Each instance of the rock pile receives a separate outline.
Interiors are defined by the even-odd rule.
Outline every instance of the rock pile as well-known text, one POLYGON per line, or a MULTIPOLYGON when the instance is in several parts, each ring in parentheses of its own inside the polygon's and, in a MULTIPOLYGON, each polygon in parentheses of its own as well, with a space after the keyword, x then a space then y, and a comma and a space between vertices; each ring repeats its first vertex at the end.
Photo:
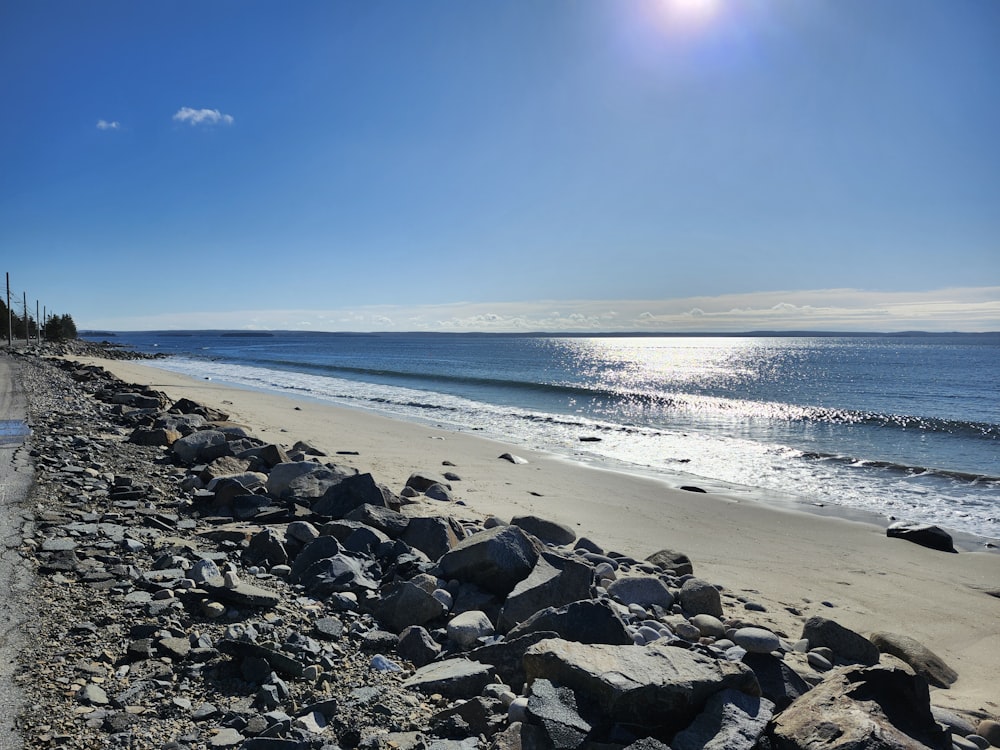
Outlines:
POLYGON ((457 476, 418 472, 397 492, 306 444, 277 445, 258 438, 217 410, 118 381, 101 369, 27 357, 21 367, 31 399, 32 452, 37 468, 35 527, 26 529, 23 550, 39 570, 37 622, 18 676, 31 704, 19 721, 31 747, 240 748, 259 750, 343 747, 448 750, 542 748, 920 748, 983 747, 993 728, 990 716, 964 718, 931 710, 928 682, 944 688, 957 677, 944 662, 911 639, 884 633, 871 640, 824 618, 811 618, 795 640, 745 619, 753 609, 727 616, 718 587, 698 578, 687 555, 665 549, 638 560, 577 537, 571 529, 533 516, 472 521, 446 511, 457 476))

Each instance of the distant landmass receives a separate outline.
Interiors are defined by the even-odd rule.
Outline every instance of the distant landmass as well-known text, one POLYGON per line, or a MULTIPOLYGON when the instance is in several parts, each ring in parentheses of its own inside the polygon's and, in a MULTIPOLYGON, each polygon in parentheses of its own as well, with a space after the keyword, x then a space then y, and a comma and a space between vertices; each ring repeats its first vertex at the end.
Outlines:
POLYGON ((275 333, 260 331, 246 331, 244 332, 228 332, 221 334, 224 337, 253 338, 270 337, 274 337, 275 333))

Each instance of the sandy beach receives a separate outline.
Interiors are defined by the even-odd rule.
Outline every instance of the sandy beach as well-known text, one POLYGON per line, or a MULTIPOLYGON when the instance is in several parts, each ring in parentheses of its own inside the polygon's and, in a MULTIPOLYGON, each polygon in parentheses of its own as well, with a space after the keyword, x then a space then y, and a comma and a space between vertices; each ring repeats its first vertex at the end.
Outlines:
MULTIPOLYGON (((455 495, 475 513, 508 519, 513 515, 532 513, 564 523, 606 547, 641 558, 664 547, 688 553, 698 576, 725 587, 726 614, 764 625, 794 640, 807 617, 820 614, 864 634, 885 630, 913 637, 943 658, 961 677, 949 690, 931 690, 934 705, 1000 715, 1000 694, 995 677, 1000 671, 1000 599, 985 592, 1000 589, 1000 554, 985 552, 942 553, 886 537, 884 529, 872 524, 767 506, 747 499, 680 491, 655 480, 587 467, 560 458, 516 448, 469 433, 440 430, 344 408, 196 380, 133 361, 89 359, 79 361, 100 365, 127 382, 151 386, 175 399, 186 397, 221 409, 265 439, 287 444, 303 439, 328 452, 336 462, 372 472, 376 479, 398 492, 413 471, 442 471, 446 461, 463 480, 454 484, 455 495), (508 451, 528 460, 520 466, 497 458, 508 451), (764 605, 766 612, 745 612, 743 601, 764 605)), ((455 515, 457 507, 440 505, 432 509, 455 515)))

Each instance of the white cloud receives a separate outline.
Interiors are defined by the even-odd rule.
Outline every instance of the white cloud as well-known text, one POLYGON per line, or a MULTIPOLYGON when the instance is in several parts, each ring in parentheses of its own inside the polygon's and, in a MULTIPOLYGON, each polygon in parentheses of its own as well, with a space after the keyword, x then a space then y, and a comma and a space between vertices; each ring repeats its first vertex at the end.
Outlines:
POLYGON ((217 109, 200 109, 196 110, 188 107, 183 107, 174 114, 172 119, 179 122, 186 122, 193 126, 198 125, 214 125, 221 124, 230 125, 234 123, 234 119, 231 115, 222 113, 217 109))
POLYGON ((96 126, 99 130, 116 130, 120 129, 120 123, 117 121, 107 121, 103 119, 99 119, 96 126))
POLYGON ((911 330, 944 331, 1000 331, 1000 287, 976 287, 913 292, 882 292, 854 289, 765 292, 663 300, 586 300, 558 302, 558 317, 554 301, 485 303, 465 302, 418 305, 378 305, 337 309, 170 313, 138 318, 99 318, 78 320, 79 328, 110 330, 133 330, 219 328, 240 329, 252 320, 256 328, 360 331, 405 330, 513 332, 742 332, 758 330, 896 331, 911 330), (605 312, 613 307, 617 314, 612 320, 605 312))

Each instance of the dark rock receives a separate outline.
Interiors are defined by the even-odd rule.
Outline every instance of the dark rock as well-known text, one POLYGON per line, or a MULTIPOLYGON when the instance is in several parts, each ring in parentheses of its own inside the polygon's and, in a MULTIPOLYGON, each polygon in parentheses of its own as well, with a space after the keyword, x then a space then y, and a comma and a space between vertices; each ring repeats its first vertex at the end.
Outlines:
POLYGON ((541 556, 530 575, 516 585, 507 597, 500 613, 498 628, 501 632, 506 632, 544 608, 564 606, 590 597, 593 578, 592 567, 573 558, 564 558, 553 556, 541 556))
POLYGON ((530 722, 543 728, 548 745, 555 750, 574 750, 582 745, 593 727, 579 715, 575 695, 569 688, 555 686, 549 681, 543 678, 538 678, 531 683, 531 693, 528 699, 527 714, 530 722))
POLYGON ((399 507, 398 502, 389 490, 376 483, 372 475, 367 473, 348 477, 333 485, 313 504, 312 511, 318 515, 334 518, 342 518, 351 511, 365 504, 387 507, 399 507))
POLYGON ((410 487, 421 493, 425 493, 430 487, 436 484, 442 485, 448 490, 453 489, 444 477, 438 474, 425 472, 414 472, 406 481, 405 486, 410 487))
POLYGON ((279 651, 246 641, 239 641, 231 639, 221 639, 218 644, 219 651, 240 659, 253 658, 263 659, 277 672, 293 678, 299 678, 303 675, 304 666, 301 662, 279 651))
POLYGON ((437 517, 412 517, 401 538, 406 544, 425 553, 432 560, 437 560, 456 546, 460 538, 456 530, 456 524, 449 519, 437 517))
POLYGON ((206 460, 208 456, 216 457, 214 453, 226 445, 226 436, 222 432, 215 430, 201 430, 192 433, 174 442, 172 448, 174 454, 182 463, 192 464, 200 460, 206 460))
POLYGON ((666 572, 677 577, 693 574, 693 566, 691 560, 686 554, 667 549, 662 549, 650 555, 646 558, 647 561, 662 568, 666 572))
POLYGON ((608 604, 601 601, 587 599, 572 603, 561 608, 550 607, 540 611, 508 632, 508 638, 516 638, 533 632, 548 631, 558 633, 560 638, 578 643, 622 645, 634 643, 625 624, 615 610, 608 604))
POLYGON ((850 662, 858 663, 870 666, 879 663, 879 650, 873 643, 859 634, 842 626, 835 621, 815 616, 808 619, 804 625, 801 638, 808 640, 810 649, 821 647, 828 647, 837 658, 850 662))
POLYGON ((673 606, 674 598, 666 584, 658 578, 650 576, 624 576, 613 581, 607 588, 608 595, 625 605, 636 604, 647 608, 656 605, 668 610, 673 606))
POLYGON ((762 696, 774 703, 777 711, 783 710, 793 701, 810 690, 809 684, 783 660, 770 654, 759 654, 747 653, 741 661, 752 670, 756 676, 761 690, 762 696))
POLYGON ((405 581, 397 584, 384 594, 376 604, 374 613, 377 619, 390 630, 397 633, 412 625, 424 625, 444 615, 446 611, 444 605, 427 590, 409 581, 405 581))
POLYGON ((680 604, 684 611, 690 615, 701 614, 708 614, 719 618, 723 618, 723 612, 720 593, 714 585, 697 578, 690 578, 683 583, 680 593, 680 604))
POLYGON ((266 527, 253 536, 247 549, 243 551, 242 556, 245 565, 256 565, 265 564, 269 566, 287 564, 289 557, 283 541, 275 530, 266 527))
POLYGON ((516 690, 526 683, 527 679, 523 663, 523 655, 528 648, 544 640, 558 637, 557 633, 550 631, 540 631, 514 638, 507 638, 498 642, 482 646, 466 653, 467 658, 494 666, 498 675, 504 683, 511 686, 516 690))
POLYGON ((774 718, 766 733, 774 750, 802 750, 822 747, 831 749, 914 750, 918 748, 932 748, 936 750, 952 750, 949 734, 937 725, 930 710, 927 682, 904 669, 880 666, 868 667, 854 665, 832 669, 820 683, 774 718))
POLYGON ((751 696, 737 690, 727 689, 718 692, 709 697, 704 710, 687 728, 677 734, 671 741, 671 750, 754 750, 773 713, 774 705, 766 698, 751 696))
POLYGON ((530 574, 538 558, 538 550, 522 530, 514 526, 502 526, 477 533, 463 540, 438 561, 444 578, 471 582, 495 594, 505 596, 522 580, 530 574))
POLYGON ((903 539, 917 544, 926 547, 940 551, 955 553, 952 537, 946 532, 934 525, 898 521, 888 527, 886 533, 887 537, 903 539))
POLYGON ((433 640, 430 634, 424 627, 417 625, 412 625, 403 629, 400 633, 396 651, 400 657, 409 661, 418 668, 430 663, 441 653, 441 646, 433 640))
POLYGON ((320 560, 342 553, 342 548, 339 542, 332 536, 320 536, 305 546, 292 562, 289 580, 293 583, 299 583, 302 576, 308 568, 320 560))
POLYGON ((358 521, 378 530, 394 540, 401 537, 407 529, 411 519, 399 512, 386 507, 368 504, 364 504, 352 510, 344 516, 345 520, 358 521))

